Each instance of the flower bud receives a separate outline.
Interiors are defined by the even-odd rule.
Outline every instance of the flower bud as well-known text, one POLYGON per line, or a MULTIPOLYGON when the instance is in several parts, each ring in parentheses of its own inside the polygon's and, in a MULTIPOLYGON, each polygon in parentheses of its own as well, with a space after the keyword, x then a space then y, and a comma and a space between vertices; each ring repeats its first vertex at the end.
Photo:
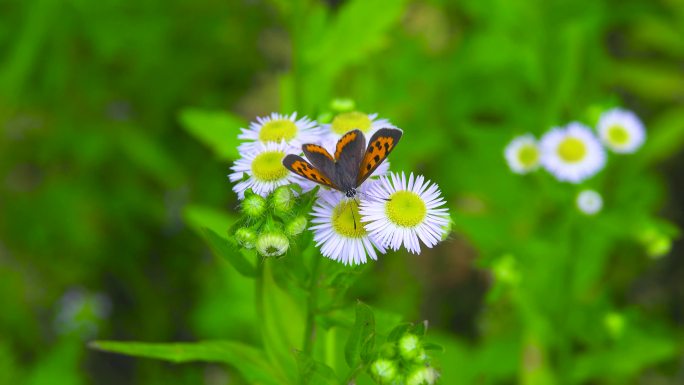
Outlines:
POLYGON ((670 237, 655 227, 649 227, 638 233, 638 239, 644 246, 648 255, 652 258, 659 258, 664 256, 670 252, 672 245, 672 241, 670 237))
POLYGON ((256 242, 256 248, 259 254, 266 257, 275 257, 282 256, 289 249, 289 242, 286 236, 282 232, 276 231, 267 231, 261 234, 260 234, 256 242))
POLYGON ((658 258, 662 257, 666 255, 670 252, 672 246, 672 242, 670 238, 664 235, 660 234, 648 243, 646 248, 648 255, 652 258, 658 258))
POLYGON ((409 385, 430 385, 434 384, 439 376, 437 370, 429 366, 418 366, 408 374, 406 384, 409 385))
POLYGON ((272 193, 271 197, 271 201, 272 205, 276 212, 281 213, 286 213, 290 211, 294 205, 295 199, 293 192, 289 186, 280 186, 272 193))
POLYGON ((286 224, 285 231, 287 235, 292 236, 296 236, 300 234, 305 230, 307 225, 307 221, 306 217, 302 216, 298 216, 290 221, 290 222, 286 224))
POLYGON ((393 382, 397 376, 397 367, 394 361, 382 358, 381 358, 374 361, 370 366, 370 373, 374 380, 380 384, 389 384, 393 382))
POLYGON ((351 111, 355 109, 355 103, 353 99, 347 98, 335 98, 330 104, 330 108, 335 111, 339 113, 340 112, 346 112, 351 111))
POLYGON ((399 351, 400 355, 406 360, 410 361, 419 356, 420 350, 422 350, 420 338, 413 334, 406 334, 398 341, 399 351))
POLYGON ((518 284, 520 280, 520 276, 519 271, 517 267, 516 261, 514 256, 510 254, 506 254, 496 261, 493 267, 493 271, 495 278, 499 281, 510 285, 514 285, 518 284))
POLYGON ((249 195, 245 195, 245 199, 242 201, 241 208, 243 213, 248 216, 252 218, 257 218, 261 216, 265 213, 267 205, 265 199, 259 195, 255 194, 251 194, 249 195))
POLYGON ((235 234, 235 238, 238 244, 243 247, 249 249, 254 248, 257 239, 257 235, 255 231, 250 228, 243 227, 236 230, 235 234))
POLYGON ((625 319, 623 315, 615 312, 612 312, 605 315, 603 320, 604 326, 612 338, 619 338, 623 334, 625 327, 625 319))

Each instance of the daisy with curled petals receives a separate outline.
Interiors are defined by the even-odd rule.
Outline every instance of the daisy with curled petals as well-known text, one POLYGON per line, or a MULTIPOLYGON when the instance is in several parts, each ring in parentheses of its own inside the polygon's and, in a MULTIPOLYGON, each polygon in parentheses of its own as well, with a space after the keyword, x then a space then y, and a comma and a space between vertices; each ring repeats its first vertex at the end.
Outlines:
POLYGON ((641 147, 645 140, 646 135, 643 123, 633 112, 618 108, 614 108, 603 113, 599 120, 597 128, 600 138, 605 145, 614 152, 619 153, 633 153, 641 147))
POLYGON ((323 125, 323 128, 328 130, 328 140, 324 143, 330 147, 334 147, 335 143, 346 133, 352 130, 358 129, 363 132, 366 137, 370 138, 375 132, 381 128, 397 128, 386 119, 378 119, 378 113, 368 114, 356 111, 352 111, 339 114, 335 116, 330 124, 323 125))
POLYGON ((605 152, 601 144, 589 128, 579 122, 572 122, 564 127, 557 127, 552 129, 543 136, 540 142, 541 156, 541 165, 559 180, 574 183, 579 183, 599 172, 605 165, 606 157, 605 152))
POLYGON ((532 134, 526 134, 515 138, 506 146, 504 153, 507 162, 510 168, 514 173, 521 174, 525 174, 538 169, 540 156, 539 149, 536 140, 532 134))
POLYGON ((313 225, 311 229, 314 233, 314 239, 323 256, 348 265, 364 264, 368 261, 368 257, 373 260, 377 260, 376 248, 380 253, 385 254, 385 249, 370 238, 362 223, 357 200, 344 198, 342 194, 336 191, 331 191, 320 194, 313 208, 311 221, 313 225))
POLYGON ((297 119, 297 113, 295 112, 288 116, 283 114, 273 113, 269 116, 263 117, 258 117, 256 122, 251 122, 248 129, 242 128, 242 132, 237 138, 252 141, 241 144, 238 149, 241 153, 258 147, 259 143, 279 142, 283 141, 289 145, 294 150, 299 151, 303 143, 310 143, 320 141, 324 131, 316 122, 304 117, 297 119))
POLYGON ((230 182, 238 182, 233 186, 233 190, 237 193, 240 200, 244 199, 244 194, 247 189, 251 188, 255 194, 265 197, 279 186, 295 183, 299 184, 306 192, 314 187, 312 183, 290 172, 283 166, 282 160, 291 148, 284 142, 277 143, 271 142, 266 144, 260 143, 254 148, 242 151, 242 158, 238 159, 230 169, 234 172, 229 175, 230 182), (244 180, 244 174, 248 176, 244 180))
POLYGON ((411 173, 407 181, 405 174, 390 173, 390 175, 381 177, 379 181, 368 188, 368 195, 373 198, 361 202, 361 215, 366 229, 372 238, 378 243, 397 251, 403 244, 409 252, 416 254, 420 253, 420 241, 429 248, 434 246, 441 241, 447 230, 450 219, 445 203, 438 186, 421 176, 416 177, 411 173))

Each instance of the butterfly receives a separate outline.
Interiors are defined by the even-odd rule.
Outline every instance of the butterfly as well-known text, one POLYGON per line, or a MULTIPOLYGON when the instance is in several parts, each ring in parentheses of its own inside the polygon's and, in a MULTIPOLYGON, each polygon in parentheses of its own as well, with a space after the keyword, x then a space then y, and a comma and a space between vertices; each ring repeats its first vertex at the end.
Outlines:
POLYGON ((315 144, 303 144, 302 150, 308 161, 298 155, 290 154, 283 159, 283 165, 292 172, 313 182, 341 191, 349 198, 353 198, 357 193, 357 189, 375 170, 387 157, 395 147, 402 136, 402 130, 391 128, 381 128, 373 135, 366 147, 366 138, 360 130, 352 130, 343 135, 337 142, 334 157, 322 146, 315 144))

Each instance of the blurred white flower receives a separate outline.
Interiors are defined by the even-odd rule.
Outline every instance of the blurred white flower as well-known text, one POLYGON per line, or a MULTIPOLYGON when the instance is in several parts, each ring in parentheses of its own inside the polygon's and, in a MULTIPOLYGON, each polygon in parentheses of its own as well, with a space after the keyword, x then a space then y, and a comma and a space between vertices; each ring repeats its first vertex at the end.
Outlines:
POLYGON ((381 244, 397 251, 403 244, 410 253, 420 254, 420 241, 429 248, 440 242, 449 225, 449 215, 440 191, 437 185, 428 181, 422 176, 415 176, 411 173, 407 181, 405 174, 390 173, 390 175, 381 177, 379 181, 371 185, 368 190, 368 195, 371 199, 361 201, 361 210, 362 220, 372 239, 381 244))
POLYGON ((601 144, 589 128, 578 122, 573 122, 563 127, 553 128, 543 136, 540 142, 541 156, 541 165, 560 181, 565 181, 573 183, 578 183, 596 174, 604 167, 606 159, 605 152, 601 144))
POLYGON ((54 322, 55 329, 59 334, 78 333, 85 338, 90 338, 97 334, 98 329, 103 320, 107 318, 110 314, 112 305, 109 297, 101 293, 92 293, 80 288, 75 288, 67 291, 61 298, 58 303, 57 313, 54 322))
POLYGON ((505 158, 510 168, 514 173, 523 174, 536 170, 539 166, 540 154, 537 142, 532 134, 527 134, 514 138, 506 147, 504 153, 505 158))
POLYGON ((646 138, 646 134, 644 126, 640 119, 631 111, 618 108, 614 108, 603 113, 599 120, 597 128, 600 137, 602 141, 608 148, 617 153, 632 153, 638 150, 643 144, 646 138))
POLYGON ((602 209, 603 205, 603 201, 601 195, 597 192, 593 190, 588 189, 582 191, 577 195, 576 204, 578 209, 583 213, 589 215, 593 215, 597 213, 602 209))

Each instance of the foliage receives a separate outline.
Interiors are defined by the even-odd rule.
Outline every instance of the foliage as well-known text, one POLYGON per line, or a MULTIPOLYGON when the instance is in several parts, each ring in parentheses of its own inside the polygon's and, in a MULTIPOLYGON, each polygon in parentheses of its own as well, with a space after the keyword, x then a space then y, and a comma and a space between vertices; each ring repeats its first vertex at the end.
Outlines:
POLYGON ((402 1, 292 1, 246 2, 180 1, 9 1, 0 5, 0 287, 0 383, 107 384, 220 383, 340 383, 356 375, 360 385, 374 380, 367 365, 376 360, 394 327, 404 321, 431 321, 422 347, 444 346, 430 354, 444 384, 612 384, 682 382, 681 255, 677 242, 679 162, 684 141, 683 85, 684 9, 680 1, 402 1), (346 269, 313 253, 263 262, 233 249, 227 231, 237 220, 238 203, 225 176, 234 158, 239 128, 271 111, 296 111, 326 120, 336 112, 335 98, 352 98, 360 110, 379 113, 404 129, 404 142, 393 154, 392 169, 416 169, 438 182, 451 205, 455 233, 450 241, 418 257, 402 253, 388 255, 366 269, 346 269), (574 210, 575 188, 542 172, 522 177, 509 172, 501 151, 514 136, 578 120, 592 127, 601 111, 618 104, 636 111, 647 125, 648 139, 642 151, 614 162, 584 185, 602 193, 605 209, 593 218, 574 210), (94 342, 95 348, 176 362, 213 362, 176 365, 103 353, 85 346, 93 339, 157 343, 94 342), (111 301, 110 312, 64 312, 66 302, 82 305, 111 301), (72 321, 87 327, 58 328, 60 314, 79 314, 72 321), (307 352, 307 325, 316 325, 315 341, 307 352), (72 291, 84 292, 84 302, 69 302, 72 291))

